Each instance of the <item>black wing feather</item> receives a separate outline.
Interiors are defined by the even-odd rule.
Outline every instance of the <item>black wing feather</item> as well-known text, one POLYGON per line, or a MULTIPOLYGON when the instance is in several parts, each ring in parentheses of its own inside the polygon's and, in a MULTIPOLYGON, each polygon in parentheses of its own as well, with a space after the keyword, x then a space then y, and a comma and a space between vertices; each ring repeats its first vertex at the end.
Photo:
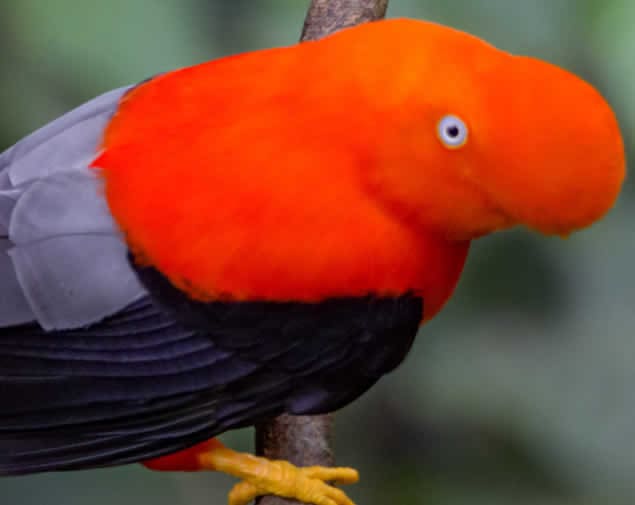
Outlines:
MULTIPOLYGON (((45 333, 36 324, 0 328, 0 474, 22 474, 44 471, 81 469, 142 461, 180 450, 233 428, 249 425, 284 412, 300 414, 330 412, 353 400, 401 361, 409 349, 422 316, 422 300, 416 296, 406 295, 392 298, 368 297, 333 299, 313 304, 289 302, 219 302, 182 306, 169 299, 188 317, 178 320, 148 296, 98 324, 82 329, 45 333)), ((164 291, 158 302, 166 301, 164 291)))

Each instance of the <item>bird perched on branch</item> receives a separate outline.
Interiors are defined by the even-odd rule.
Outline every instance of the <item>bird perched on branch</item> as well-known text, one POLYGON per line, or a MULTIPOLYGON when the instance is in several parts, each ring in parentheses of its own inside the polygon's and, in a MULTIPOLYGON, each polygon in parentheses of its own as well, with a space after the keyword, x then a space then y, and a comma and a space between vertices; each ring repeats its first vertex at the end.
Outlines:
POLYGON ((536 59, 508 54, 471 35, 432 23, 397 18, 347 29, 320 41, 238 55, 163 74, 138 85, 106 93, 35 132, 0 155, 0 475, 92 468, 138 462, 157 470, 220 470, 244 479, 230 492, 230 504, 241 505, 261 494, 277 494, 320 505, 351 505, 349 498, 326 481, 355 482, 358 474, 349 468, 301 468, 232 451, 213 438, 220 433, 284 413, 311 414, 333 411, 351 402, 404 359, 422 322, 434 316, 449 298, 460 275, 471 239, 520 224, 547 235, 567 235, 596 221, 613 206, 625 174, 623 144, 613 111, 591 86, 566 71, 536 59))

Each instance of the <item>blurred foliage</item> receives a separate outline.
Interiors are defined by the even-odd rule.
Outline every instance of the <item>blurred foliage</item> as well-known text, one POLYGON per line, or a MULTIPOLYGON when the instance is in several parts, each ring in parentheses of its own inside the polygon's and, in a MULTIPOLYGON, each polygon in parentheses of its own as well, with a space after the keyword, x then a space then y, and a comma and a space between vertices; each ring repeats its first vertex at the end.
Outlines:
MULTIPOLYGON (((547 505, 633 504, 635 499, 635 409, 631 386, 635 384, 634 285, 635 235, 631 232, 632 183, 616 208, 602 224, 564 241, 537 237, 520 230, 477 241, 456 295, 442 314, 426 326, 405 365, 338 416, 336 448, 339 462, 360 467, 363 480, 349 492, 360 504, 547 505)), ((240 51, 293 43, 298 38, 308 1, 289 0, 112 0, 105 2, 94 0, 10 0, 0 3, 0 148, 6 147, 30 131, 101 91, 141 80, 159 72, 240 51)), ((635 1, 620 0, 390 0, 389 15, 427 18, 470 31, 508 50, 544 58, 579 73, 599 87, 616 108, 631 157, 635 127, 635 102, 632 91, 635 80, 635 1)), ((232 480, 222 475, 163 475, 134 467, 0 480, 0 502, 6 505, 181 505, 223 503, 232 480)), ((251 433, 247 429, 223 437, 232 445, 249 450, 251 433)))

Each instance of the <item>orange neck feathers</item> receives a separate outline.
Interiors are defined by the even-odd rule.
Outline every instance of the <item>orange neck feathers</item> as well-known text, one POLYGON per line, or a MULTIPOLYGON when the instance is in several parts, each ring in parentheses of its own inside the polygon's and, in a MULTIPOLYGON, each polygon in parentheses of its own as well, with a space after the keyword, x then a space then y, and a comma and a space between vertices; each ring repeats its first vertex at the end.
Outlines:
POLYGON ((93 163, 102 172, 109 206, 138 260, 154 265, 181 289, 198 299, 320 300, 324 297, 415 292, 424 295, 426 318, 434 314, 449 297, 460 274, 470 239, 492 231, 523 223, 547 232, 564 232, 583 226, 600 217, 612 205, 624 175, 621 139, 610 109, 592 88, 570 74, 549 65, 509 55, 472 36, 435 24, 395 19, 353 28, 321 41, 239 55, 165 74, 140 86, 126 96, 106 132, 101 155, 93 163), (439 125, 449 117, 467 133, 465 143, 451 145, 454 128, 441 132, 439 125), (593 123, 581 126, 576 110, 585 108, 593 123), (581 205, 572 205, 571 188, 585 196, 581 205), (580 154, 568 144, 571 134, 584 148, 580 154), (525 194, 545 185, 548 190, 525 194))

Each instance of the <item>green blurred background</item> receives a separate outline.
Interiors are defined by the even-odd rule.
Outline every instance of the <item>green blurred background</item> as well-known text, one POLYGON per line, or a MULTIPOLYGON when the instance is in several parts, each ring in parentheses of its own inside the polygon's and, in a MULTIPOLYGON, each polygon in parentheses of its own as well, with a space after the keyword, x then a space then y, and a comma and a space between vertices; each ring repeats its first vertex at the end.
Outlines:
MULTIPOLYGON (((405 364, 360 400, 337 415, 336 447, 338 463, 359 467, 363 480, 349 492, 359 505, 412 504, 474 505, 483 504, 606 505, 635 503, 635 404, 631 390, 635 382, 635 288, 632 184, 628 184, 618 205, 602 223, 565 241, 513 231, 477 242, 456 295, 443 313, 426 327, 405 364)), ((0 150, 67 110, 105 90, 141 80, 159 72, 240 51, 296 42, 309 0, 4 0, 0 5, 0 150)), ((433 19, 472 32, 508 50, 541 57, 579 73, 599 87, 616 108, 632 155, 635 114, 635 0, 390 0, 389 15, 433 19)), ((165 475, 130 466, 125 468, 0 480, 0 505, 177 505, 222 504, 233 480, 221 475, 165 475)), ((226 435, 223 440, 242 449, 251 449, 252 432, 246 430, 226 435)))

